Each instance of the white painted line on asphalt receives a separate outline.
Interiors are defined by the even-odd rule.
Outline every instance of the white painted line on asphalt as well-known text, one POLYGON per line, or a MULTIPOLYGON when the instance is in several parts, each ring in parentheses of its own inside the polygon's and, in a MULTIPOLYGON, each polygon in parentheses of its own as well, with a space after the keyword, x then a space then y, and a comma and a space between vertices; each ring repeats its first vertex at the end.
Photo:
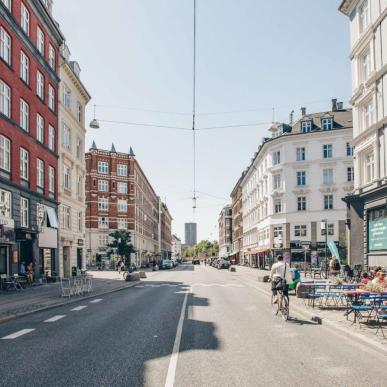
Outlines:
POLYGON ((179 352, 184 320, 188 294, 192 290, 190 289, 185 295, 181 311, 180 317, 177 328, 176 335, 172 352, 168 369, 167 378, 166 377, 165 387, 173 387, 174 385, 176 370, 179 352))
POLYGON ((95 299, 91 301, 89 302, 91 303, 98 303, 102 301, 104 299, 95 299))
POLYGON ((57 316, 53 316, 53 317, 48 319, 44 321, 45 323, 54 322, 55 322, 67 316, 65 315, 55 315, 57 316))
POLYGON ((71 311, 79 311, 84 309, 88 307, 85 305, 81 305, 83 306, 74 307, 76 308, 71 309, 71 311))
POLYGON ((7 336, 0 338, 3 340, 11 339, 15 339, 19 337, 29 333, 35 330, 36 329, 23 329, 7 336))

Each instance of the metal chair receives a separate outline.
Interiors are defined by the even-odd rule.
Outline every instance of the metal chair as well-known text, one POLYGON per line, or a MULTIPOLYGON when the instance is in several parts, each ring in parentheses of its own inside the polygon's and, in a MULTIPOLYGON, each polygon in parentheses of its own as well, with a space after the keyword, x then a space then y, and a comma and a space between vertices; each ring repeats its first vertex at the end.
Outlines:
POLYGON ((64 297, 68 297, 70 298, 73 294, 71 286, 70 279, 68 278, 62 278, 60 279, 61 291, 61 296, 64 297))

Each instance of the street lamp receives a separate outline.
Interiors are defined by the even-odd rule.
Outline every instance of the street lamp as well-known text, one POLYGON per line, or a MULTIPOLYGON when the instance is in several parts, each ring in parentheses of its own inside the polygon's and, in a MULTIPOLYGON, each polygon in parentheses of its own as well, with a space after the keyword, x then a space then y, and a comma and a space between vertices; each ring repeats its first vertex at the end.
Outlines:
POLYGON ((95 129, 99 129, 100 127, 99 122, 96 118, 96 106, 94 103, 94 116, 93 120, 89 123, 90 128, 95 129))
POLYGON ((327 280, 328 276, 328 269, 327 252, 327 246, 328 236, 327 223, 327 219, 325 219, 321 221, 321 229, 324 230, 325 230, 325 277, 327 280))

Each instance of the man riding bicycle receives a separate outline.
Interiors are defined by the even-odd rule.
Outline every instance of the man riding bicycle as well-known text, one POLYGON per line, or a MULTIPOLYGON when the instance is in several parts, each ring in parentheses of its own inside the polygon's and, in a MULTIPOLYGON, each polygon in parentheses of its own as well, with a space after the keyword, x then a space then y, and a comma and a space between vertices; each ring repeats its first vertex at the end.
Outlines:
MULTIPOLYGON (((274 264, 271 269, 270 278, 272 282, 272 291, 274 296, 277 296, 277 290, 281 289, 283 294, 288 298, 288 286, 292 281, 292 276, 289 264, 283 261, 283 258, 280 254, 277 258, 277 263, 274 264)), ((277 299, 274 301, 277 302, 277 299)))

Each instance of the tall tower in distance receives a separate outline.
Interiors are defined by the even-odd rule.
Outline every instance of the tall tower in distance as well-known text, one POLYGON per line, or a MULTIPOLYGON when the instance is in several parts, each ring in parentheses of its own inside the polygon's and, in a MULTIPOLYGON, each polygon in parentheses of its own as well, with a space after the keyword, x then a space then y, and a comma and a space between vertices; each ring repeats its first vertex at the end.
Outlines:
POLYGON ((185 223, 185 244, 188 245, 196 245, 197 243, 197 223, 196 223, 190 222, 192 223, 185 223))

